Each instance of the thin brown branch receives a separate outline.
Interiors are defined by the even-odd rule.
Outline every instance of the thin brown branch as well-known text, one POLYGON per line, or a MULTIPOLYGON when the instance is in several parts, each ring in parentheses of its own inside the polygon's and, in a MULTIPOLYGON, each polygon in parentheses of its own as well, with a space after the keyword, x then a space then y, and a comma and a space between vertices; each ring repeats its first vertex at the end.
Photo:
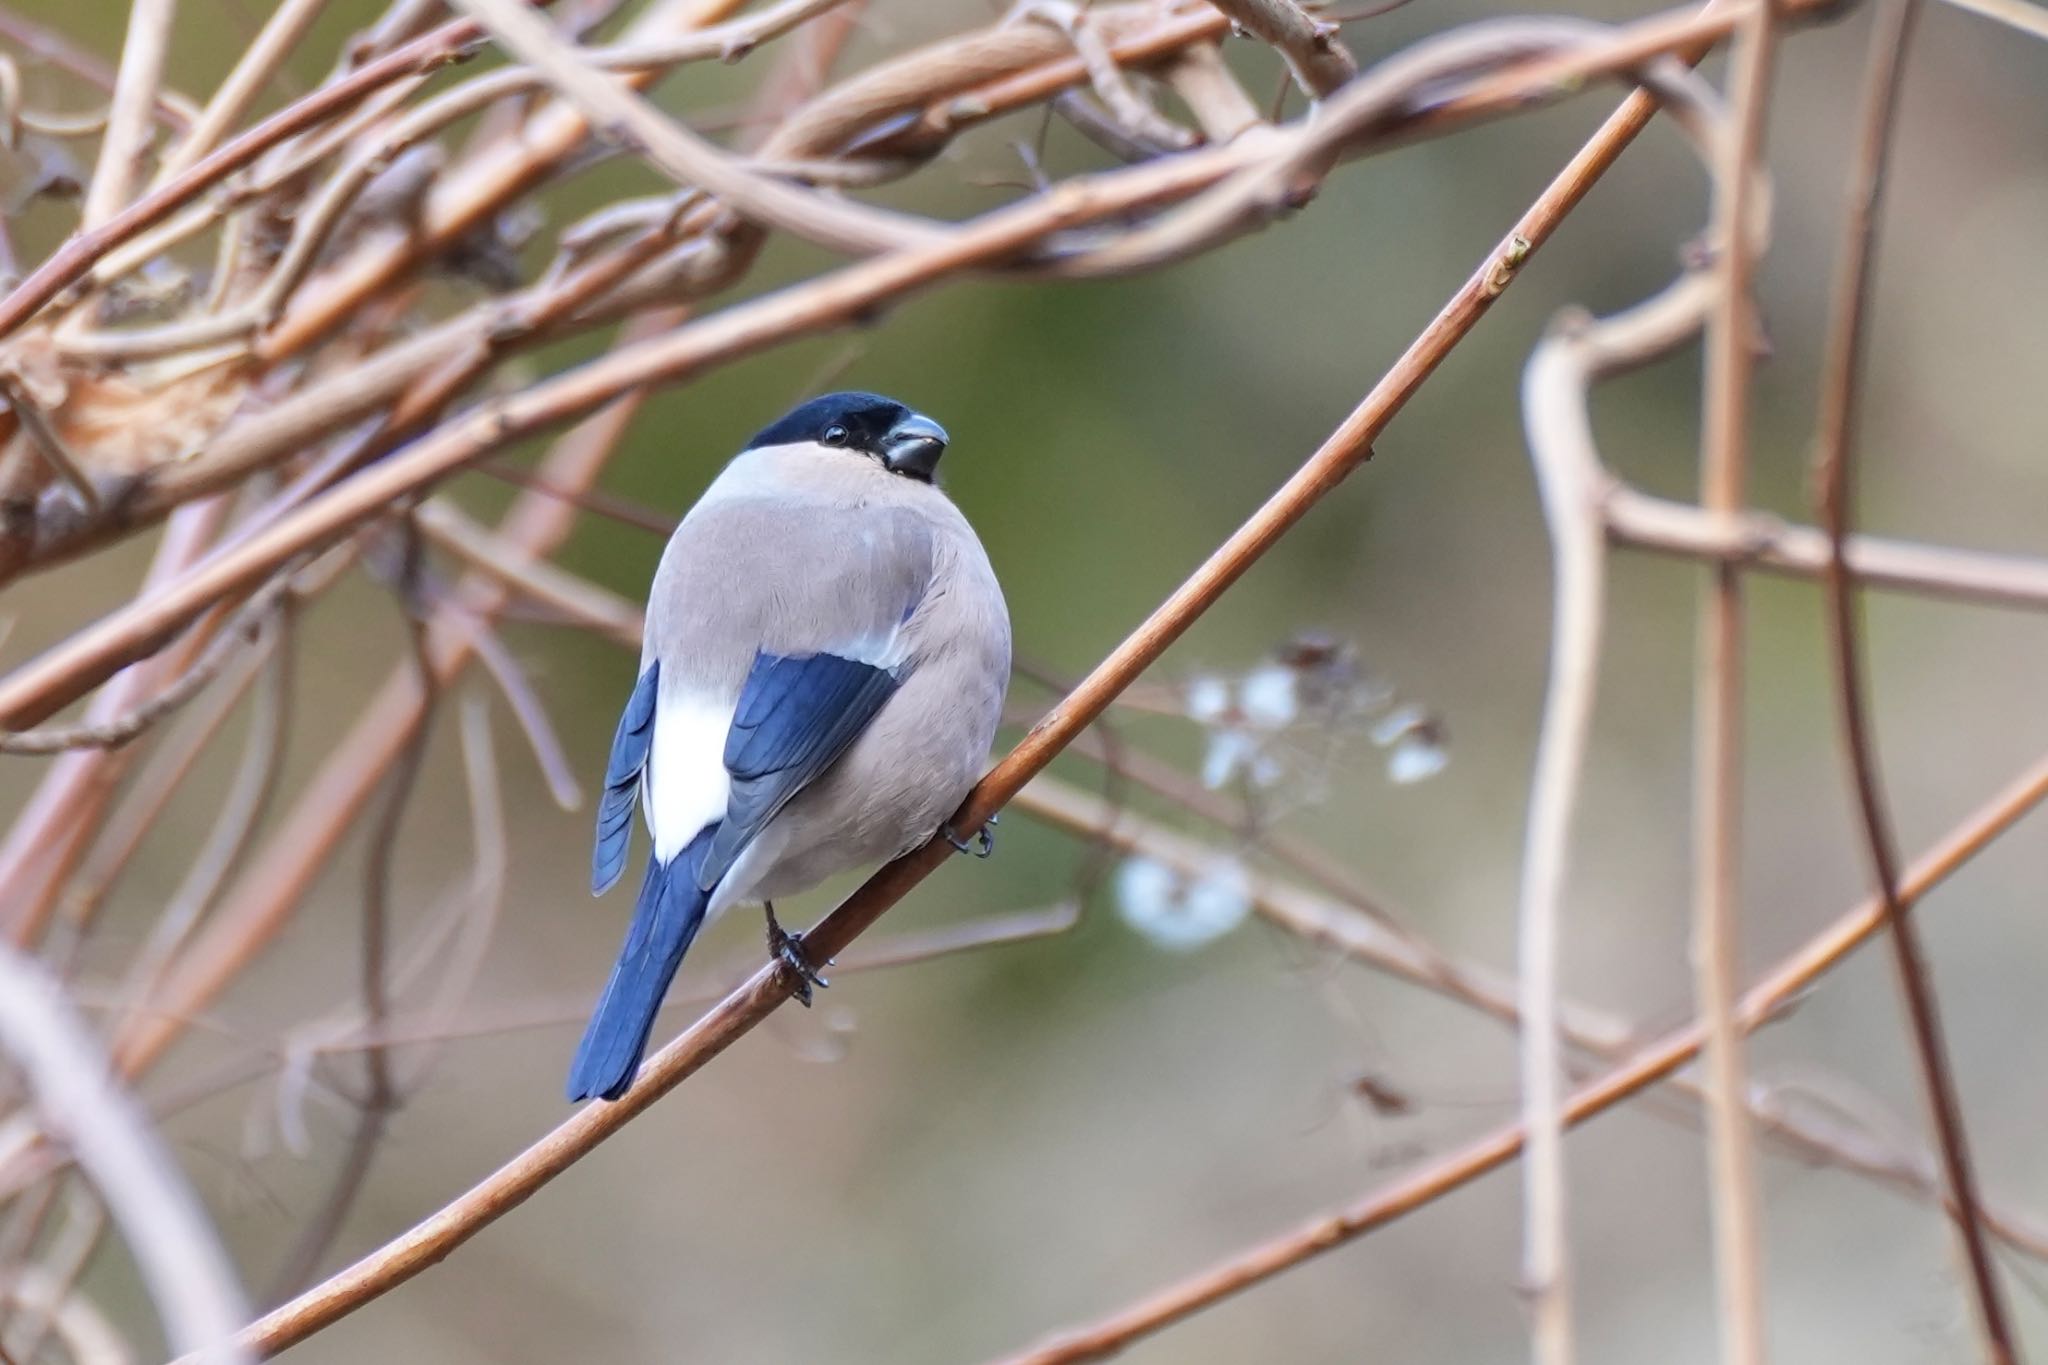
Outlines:
MULTIPOLYGON (((272 657, 253 661, 264 677, 252 710, 243 755, 212 827, 181 881, 165 902, 149 936, 127 972, 126 998, 128 1010, 138 1009, 156 994, 163 970, 188 939, 227 876, 241 860, 276 790, 288 741, 292 686, 290 625, 281 619, 267 645, 272 657)), ((152 802, 144 812, 162 810, 152 802)))
POLYGON ((63 893, 61 922, 69 941, 49 944, 49 955, 56 961, 75 961, 75 951, 90 933, 107 894, 238 705, 242 697, 264 671, 261 652, 251 652, 209 694, 208 699, 157 745, 118 805, 97 826, 96 835, 63 893))
MULTIPOLYGON (((110 94, 115 88, 116 72, 95 54, 74 44, 60 32, 31 21, 5 6, 0 6, 0 34, 21 47, 31 56, 52 63, 110 94)), ((196 121, 198 110, 192 103, 168 89, 159 88, 154 104, 153 117, 175 131, 182 131, 196 121)))
MULTIPOLYGON (((396 975, 400 990, 432 966, 435 971, 434 996, 426 1008, 427 1031, 431 1036, 444 1031, 474 987, 502 910, 509 857, 500 779, 491 737, 488 707, 478 694, 465 697, 460 713, 463 764, 469 793, 474 859, 469 883, 456 901, 459 922, 452 946, 445 955, 420 950, 396 975)), ((417 1086, 433 1063, 431 1054, 415 1062, 411 1084, 417 1086)))
POLYGON ((519 553, 448 502, 432 501, 422 506, 416 515, 422 530, 437 545, 459 556, 463 561, 531 600, 557 610, 584 628, 595 630, 614 642, 638 650, 641 641, 642 615, 631 603, 547 562, 519 553))
MULTIPOLYGON (((1747 511, 1732 514, 1710 513, 1610 482, 1604 495, 1608 537, 1617 545, 1676 556, 1727 561, 1783 576, 1817 579, 1825 574, 1830 556, 1828 536, 1817 528, 1793 525, 1769 514, 1747 511)), ((1959 601, 2030 610, 2048 608, 2048 561, 2024 556, 1994 554, 1858 534, 1849 536, 1844 546, 1848 568, 1860 586, 1959 601)))
POLYGON ((153 126, 153 113, 176 8, 176 0, 136 0, 131 8, 106 131, 82 209, 82 225, 88 232, 105 224, 128 199, 153 126))
POLYGON ((1882 7, 1870 41, 1829 337, 1823 365, 1814 475, 1819 517, 1828 538, 1829 556, 1823 582, 1844 752, 1866 851, 1884 911, 1951 1205, 1954 1209, 1987 1356, 1996 1365, 2012 1365, 2020 1356, 1982 1223, 1961 1106, 1946 1049, 1932 980, 1908 901, 1901 893, 1897 853, 1880 774, 1859 642, 1856 594, 1846 555, 1851 512, 1852 462, 1857 452, 1857 401, 1868 330, 1879 217, 1905 54, 1919 8, 1917 0, 1891 0, 1882 7))
MULTIPOLYGON (((63 1222, 34 1267, 48 1277, 39 1301, 23 1302, 20 1318, 6 1320, 0 1358, 35 1361, 46 1335, 54 1329, 62 1341, 66 1335, 56 1322, 66 1306, 82 1301, 76 1286, 103 1239, 106 1222, 106 1208, 86 1182, 71 1179, 63 1185, 63 1222)), ((73 1357, 82 1365, 92 1365, 90 1358, 73 1357)), ((9 1270, 12 1279, 18 1266, 9 1270)))
POLYGON ((793 186, 752 172, 668 118, 623 81, 605 74, 568 47, 522 0, 453 0, 488 30, 498 44, 540 73, 605 136, 624 141, 683 186, 699 187, 723 200, 747 218, 837 250, 861 253, 938 245, 946 234, 913 218, 793 186))
POLYGON ((478 662, 499 689, 514 719, 523 733, 556 805, 566 812, 582 808, 583 796, 572 765, 544 706, 512 652, 506 648, 491 624, 462 612, 457 602, 454 619, 471 634, 470 646, 478 662))
POLYGON ((106 1060, 89 1030, 72 1012, 58 985, 30 959, 0 946, 0 1043, 25 1073, 49 1131, 62 1136, 106 1200, 136 1258, 173 1348, 211 1365, 227 1365, 248 1358, 244 1349, 228 1340, 244 1308, 233 1268, 192 1192, 136 1107, 109 1079, 106 1060))
POLYGON ((1227 142, 1263 122, 1262 114, 1225 63, 1216 44, 1201 44, 1192 46, 1163 72, 1163 78, 1196 117, 1206 138, 1212 142, 1227 142))
MULTIPOLYGON (((1524 1292, 1530 1297, 1533 1356, 1549 1365, 1567 1365, 1576 1356, 1571 1308, 1562 1096, 1565 1073, 1558 1016, 1561 911, 1570 834, 1593 716, 1606 589, 1606 541, 1601 520, 1603 481, 1587 410, 1592 380, 1651 362, 1694 334, 1704 315, 1704 293, 1698 277, 1683 277, 1651 300, 1604 322, 1573 315, 1554 326, 1525 369, 1523 397, 1526 430, 1552 550, 1554 618, 1549 672, 1528 810, 1518 919, 1522 1094, 1528 1145, 1525 1175, 1524 1292)), ((1662 84, 1668 107, 1711 169, 1728 134, 1718 103, 1692 82, 1677 77, 1662 84)))
MULTIPOLYGON (((125 1365, 133 1358, 132 1347, 98 1306, 84 1296, 70 1291, 60 1276, 32 1263, 10 1267, 6 1281, 0 1284, 0 1296, 28 1313, 36 1314, 67 1353, 66 1359, 84 1365, 125 1365)), ((32 1365, 34 1356, 12 1354, 0 1346, 0 1365, 32 1365)))
POLYGON ((99 491, 55 428, 27 381, 0 364, 0 395, 22 432, 32 443, 40 456, 77 498, 87 517, 101 514, 102 502, 99 491))
POLYGON ((282 0, 207 103, 200 118, 165 159, 151 186, 152 190, 194 166, 240 120, 323 9, 327 0, 282 0))
POLYGON ((1323 98, 1332 94, 1357 75, 1356 62, 1341 40, 1339 24, 1311 16, 1293 0, 1212 0, 1237 26, 1277 49, 1303 90, 1313 98, 1323 98))
MULTIPOLYGON (((412 666, 419 701, 398 756, 385 777, 380 806, 369 838, 363 881, 359 967, 362 1028, 374 1036, 389 1017, 389 952, 392 868, 408 810, 422 767, 440 690, 420 586, 423 549, 408 516, 400 531, 404 561, 396 586, 411 638, 412 666)), ((278 1267, 265 1298, 271 1303, 288 1298, 313 1278, 364 1187, 372 1162, 402 1098, 394 1078, 389 1048, 373 1042, 362 1049, 363 1087, 355 1097, 356 1118, 342 1161, 326 1191, 278 1267)))
POLYGON ((1537 1360, 1562 1365, 1574 1358, 1564 1156, 1563 1060, 1559 1016, 1560 921, 1570 835, 1594 709, 1606 584, 1598 460, 1586 430, 1588 389, 1595 375, 1650 361, 1694 333, 1702 315, 1696 281, 1684 280, 1622 317, 1596 323, 1578 317, 1557 325, 1530 359, 1523 386, 1525 424, 1552 550, 1554 617, 1550 663, 1527 817, 1518 917, 1521 1074, 1526 1149, 1523 1287, 1530 1299, 1534 1353, 1537 1360))
POLYGON ((0 733, 0 754, 47 755, 71 750, 116 748, 128 743, 183 706, 215 678, 232 658, 248 647, 277 609, 278 602, 290 586, 290 573, 281 573, 231 614, 186 671, 166 683, 150 697, 118 715, 67 726, 0 733))
POLYGON ((1027 0, 1011 12, 1011 20, 1034 19, 1049 24, 1069 38, 1089 75, 1089 84, 1114 128, 1137 145, 1156 148, 1163 152, 1185 149, 1195 141, 1190 132, 1155 110, 1123 71, 1103 34, 1096 28, 1091 16, 1070 0, 1027 0))
POLYGON ((496 459, 488 459, 475 464, 470 471, 511 485, 557 498, 581 510, 664 539, 674 530, 675 517, 599 490, 570 490, 547 484, 531 472, 496 459))
MULTIPOLYGON (((38 941, 62 884, 84 852, 87 840, 127 761, 124 750, 71 750, 58 757, 11 825, 0 849, 0 881, 9 891, 7 935, 18 947, 38 941)), ((143 592, 168 580, 197 561, 228 509, 223 499, 190 503, 171 517, 142 585, 143 592)), ((174 675, 203 645, 203 631, 196 631, 149 665, 128 670, 95 697, 85 713, 88 721, 111 719, 145 700, 158 677, 174 675)))
MULTIPOLYGON (((1523 1150, 1524 1134, 1519 1123, 1501 1129, 1364 1198, 1158 1292, 1095 1324, 1063 1333, 1004 1360, 1004 1365, 1060 1365, 1111 1358, 1137 1341, 1419 1209, 1514 1160, 1523 1150)), ((1747 1031, 1768 1021, 1887 923, 1883 903, 1873 899, 1852 910, 1766 973, 1739 1001, 1738 1022, 1747 1031)), ((1901 890, 1913 899, 1926 894, 2048 796, 2048 759, 2043 759, 1962 823, 1906 872, 1901 890)), ((1706 1041, 1707 1026, 1696 1021, 1647 1046, 1572 1096, 1566 1107, 1567 1122, 1578 1124, 1668 1077, 1699 1055, 1706 1041)))
MULTIPOLYGON (((1743 978, 1740 952, 1742 763, 1743 605, 1738 567, 1721 562, 1709 566, 1699 633, 1694 726, 1694 960, 1696 993, 1707 1032, 1705 1065, 1709 1078, 1709 1170, 1722 1357, 1730 1365, 1761 1365, 1767 1359, 1760 1218, 1749 1112, 1745 1045, 1735 1012, 1743 978)), ((1753 169, 1761 166, 1776 29, 1775 0, 1751 0, 1742 10, 1730 58, 1729 97, 1735 128, 1716 155, 1711 246, 1716 293, 1707 324, 1701 469, 1702 504, 1709 512, 1730 513, 1744 504, 1752 369, 1760 330, 1753 299, 1757 243, 1748 230, 1755 209, 1753 169)))
POLYGON ((312 92, 232 140, 187 170, 109 217, 93 229, 73 236, 0 301, 0 337, 6 337, 88 272, 99 259, 130 238, 166 218, 230 174, 245 167, 270 148, 329 119, 385 85, 407 76, 426 73, 461 58, 476 35, 473 25, 459 21, 438 29, 312 92))
MULTIPOLYGON (((1336 900, 1299 885, 1258 875, 1250 886, 1255 910, 1263 917, 1300 938, 1515 1028, 1522 1026, 1514 980, 1481 964, 1454 960, 1411 931, 1387 928, 1388 907, 1375 901, 1362 906, 1342 890, 1331 891, 1336 900)), ((1215 865, 1216 848, 1042 774, 1018 794, 1018 808, 1065 831, 1129 854, 1142 855, 1194 876, 1215 865)), ((1754 1097, 1752 1109, 1770 1135, 1795 1155, 1861 1173, 1902 1192, 1940 1202, 1944 1191, 1927 1154, 1845 1141, 1835 1128, 1808 1121, 1786 1104, 1782 1086, 1754 1097)), ((1559 1028, 1583 1056, 1613 1062, 1625 1059, 1642 1041, 1636 1029, 1620 1016, 1567 999, 1559 1007, 1559 1028)), ((2048 1232, 2017 1212, 1985 1208, 1986 1220, 2015 1252, 2048 1260, 2048 1232)), ((1703 1102, 1704 1089, 1682 1071, 1665 1083, 1703 1102)))
MULTIPOLYGON (((540 108, 520 125, 517 137, 497 139, 437 180, 422 205, 413 231, 399 239, 370 242, 312 280, 257 346, 257 359, 268 364, 301 353, 349 320, 365 303, 482 226, 513 201, 533 189, 588 143, 591 127, 575 108, 556 101, 540 108)), ((705 28, 729 16, 739 0, 657 0, 643 9, 624 35, 623 42, 635 44, 705 28)), ((626 77, 628 85, 643 86, 653 79, 654 72, 638 72, 626 77)), ((464 32, 477 32, 465 21, 464 32)))

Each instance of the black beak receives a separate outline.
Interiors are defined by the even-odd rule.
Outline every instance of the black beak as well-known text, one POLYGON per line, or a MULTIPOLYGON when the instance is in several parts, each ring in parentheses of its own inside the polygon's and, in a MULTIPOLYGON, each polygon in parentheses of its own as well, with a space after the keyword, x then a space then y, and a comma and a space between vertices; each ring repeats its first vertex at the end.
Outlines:
POLYGON ((912 414, 892 428, 884 444, 884 462, 892 472, 925 482, 931 482, 948 441, 947 432, 935 422, 921 415, 912 414))

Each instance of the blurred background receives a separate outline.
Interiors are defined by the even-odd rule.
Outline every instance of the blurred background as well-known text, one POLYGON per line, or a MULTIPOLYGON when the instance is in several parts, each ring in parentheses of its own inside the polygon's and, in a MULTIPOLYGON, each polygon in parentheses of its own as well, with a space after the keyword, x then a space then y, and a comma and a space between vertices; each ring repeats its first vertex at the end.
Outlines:
MULTIPOLYGON (((302 1361, 963 1361, 997 1354, 1106 1311, 1377 1186, 1517 1116, 1512 1035, 1468 1010, 1321 951, 1257 918, 1182 952, 1124 921, 1133 893, 1085 843, 1012 812, 990 862, 954 861, 888 916, 875 938, 1083 900, 1064 934, 836 980, 811 1013, 788 1009, 452 1259, 295 1351, 302 1361)), ((1095 663, 1311 452, 1432 316, 1614 103, 1602 89, 1557 107, 1353 164, 1303 213, 1222 251, 1153 277, 1096 285, 956 283, 860 330, 781 349, 653 396, 604 480, 608 492, 678 515, 751 432, 817 386, 878 388, 937 416, 954 435, 945 484, 979 530, 1006 588, 1022 660, 1069 680, 1095 663)), ((1426 781, 1396 784, 1364 718, 1342 723, 1333 759, 1291 765, 1266 792, 1280 823, 1352 868, 1447 953, 1505 969, 1549 626, 1547 552, 1519 424, 1519 370, 1549 317, 1569 304, 1608 312, 1660 287, 1706 219, 1704 178, 1673 129, 1653 125, 1378 442, 1376 458, 1312 513, 1147 678, 1155 708, 1113 717, 1123 742, 1198 774, 1215 729, 1170 712, 1194 679, 1240 679, 1289 636, 1322 631, 1446 729, 1449 765, 1426 781)), ((1929 6, 1911 55, 1876 295, 1858 522, 1871 531, 1992 550, 2048 554, 2048 274, 2037 268, 2048 211, 2048 49, 1945 6, 1929 6)), ((585 890, 590 811, 559 810, 493 693, 471 678, 459 690, 492 697, 512 856, 502 922, 454 1037, 398 1113, 324 1269, 339 1267, 431 1212, 565 1117, 560 1078, 631 906, 585 890)), ((1688 1018, 1689 737, 1696 572, 1683 562, 1618 556, 1596 734, 1566 903, 1566 993, 1656 1031, 1688 1018)), ((275 1074, 191 1101, 190 1090, 353 997, 365 837, 361 827, 284 936, 149 1081, 171 1140, 259 1291, 330 1184, 353 1122, 345 1106, 297 1097, 275 1074)), ((1524 1356, 1518 1173, 1512 1168, 1135 1347, 1136 1362, 1505 1361, 1524 1356)), ((1953 1241, 1937 1214, 1853 1176, 1770 1155, 1763 1161, 1771 1338, 1779 1360, 1911 1365, 1976 1356, 1953 1241)), ((1931 894, 1921 909, 1985 1193, 2015 1208, 2048 1211, 2046 832, 2036 817, 1931 894)), ((1903 848, 1917 853, 2048 746, 2048 630, 2020 612, 1873 596, 1867 618, 1880 746, 1903 848)), ((1868 892, 1838 749, 1817 589, 1758 577, 1752 595, 1743 947, 1761 969, 1868 892)), ((1718 1354, 1702 1142, 1687 1108, 1631 1105, 1570 1138, 1570 1196, 1583 1360, 1705 1362, 1718 1354)), ((1774 355, 1760 373, 1753 476, 1758 505, 1807 522, 1812 398, 1867 12, 1785 42, 1770 137, 1777 226, 1761 287, 1774 355)), ((1888 1140, 1924 1145, 1922 1109, 1886 954, 1866 949, 1754 1042, 1756 1079, 1847 1102, 1888 1140)), ((289 792, 409 648, 388 593, 356 581, 326 596, 301 625, 289 792)), ((1698 351, 1692 350, 1600 393, 1594 412, 1607 461, 1641 488, 1689 500, 1697 475, 1698 351)), ((443 707, 398 843, 393 911, 403 933, 469 874, 470 836, 455 708, 443 707)), ((574 630, 506 626, 587 787, 595 787, 634 658, 574 630)), ((232 771, 235 730, 120 883, 80 980, 124 964, 204 837, 232 771)), ((4 663, 19 663, 131 593, 148 548, 139 542, 9 587, 4 663)), ((983 128, 887 199, 958 218, 1015 195, 1039 114, 983 128)), ((210 90, 266 10, 260 0, 187 0, 170 81, 210 90)), ((683 972, 662 1037, 760 960, 759 917, 746 910, 712 928, 683 972)), ((588 517, 561 561, 637 601, 662 549, 658 536, 588 517)), ((925 0, 876 0, 840 69, 984 18, 925 0)), ((1496 7, 1419 0, 1344 30, 1362 64, 1496 7)), ((120 48, 120 7, 11 3, 110 59, 120 48)), ((554 225, 653 180, 607 163, 543 200, 554 225)), ((692 69, 659 95, 676 112, 716 110, 747 89, 747 66, 692 69)), ((87 1286, 146 1342, 154 1327, 119 1249, 98 1258, 87 1286)), ((333 5, 291 69, 310 88, 368 8, 333 5)), ((2026 1337, 2048 1351, 2048 1268, 2014 1267, 2007 1284, 2026 1337)), ((38 204, 14 223, 28 260, 49 250, 69 218, 38 204)), ((822 255, 779 244, 746 291, 817 270, 822 255)), ((1054 176, 1104 159, 1059 126, 1042 154, 1054 176)), ((1228 851, 1232 836, 1136 792, 1130 803, 1228 851)), ((19 807, 44 761, 0 762, 0 811, 19 807)), ((1253 90, 1275 88, 1271 53, 1229 43, 1253 90)), ((595 336, 517 362, 537 374, 596 353, 595 336)), ((494 515, 512 491, 466 475, 457 500, 494 515)), ((1027 718, 1054 694, 1019 675, 1011 700, 1027 718)), ((1053 772, 1099 791, 1101 767, 1069 756, 1053 772)), ((806 925, 850 882, 784 909, 806 925)), ((1651 11, 1604 1, 1569 12, 1622 20, 1651 11)))

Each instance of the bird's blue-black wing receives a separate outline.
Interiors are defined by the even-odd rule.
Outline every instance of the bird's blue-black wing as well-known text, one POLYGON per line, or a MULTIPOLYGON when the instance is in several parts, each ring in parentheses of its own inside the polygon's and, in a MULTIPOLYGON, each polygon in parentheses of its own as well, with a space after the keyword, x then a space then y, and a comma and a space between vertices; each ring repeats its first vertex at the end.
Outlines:
POLYGON ((598 809, 591 879, 592 894, 601 894, 617 881, 624 867, 630 843, 634 806, 652 739, 658 689, 659 661, 654 661, 641 674, 619 721, 606 772, 605 787, 598 809))
POLYGON ((700 885, 709 890, 727 873, 746 846, 790 799, 832 764, 861 733, 901 683, 898 675, 886 669, 831 654, 790 657, 758 652, 741 692, 725 745, 724 759, 731 781, 726 814, 699 871, 700 885))

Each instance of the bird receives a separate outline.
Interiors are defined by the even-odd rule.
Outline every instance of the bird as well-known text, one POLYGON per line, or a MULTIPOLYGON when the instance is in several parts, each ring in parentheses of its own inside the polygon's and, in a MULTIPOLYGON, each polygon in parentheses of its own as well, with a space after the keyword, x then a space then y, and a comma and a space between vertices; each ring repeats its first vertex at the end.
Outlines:
MULTIPOLYGON (((700 928, 735 903, 763 904, 770 952, 787 966, 800 1002, 825 983, 795 935, 778 924, 772 903, 845 871, 890 860, 940 834, 962 851, 971 845, 944 824, 985 769, 1011 673, 1011 624, 988 554, 964 515, 936 484, 949 436, 937 422, 893 399, 862 391, 812 397, 758 432, 705 490, 668 541, 650 588, 639 674, 616 728, 596 820, 591 889, 600 896, 623 875, 638 804, 653 845, 623 946, 590 1018, 567 1077, 568 1099, 618 1099, 634 1081, 664 994, 700 928)), ((972 850, 986 857, 993 839, 985 826, 972 850)))

